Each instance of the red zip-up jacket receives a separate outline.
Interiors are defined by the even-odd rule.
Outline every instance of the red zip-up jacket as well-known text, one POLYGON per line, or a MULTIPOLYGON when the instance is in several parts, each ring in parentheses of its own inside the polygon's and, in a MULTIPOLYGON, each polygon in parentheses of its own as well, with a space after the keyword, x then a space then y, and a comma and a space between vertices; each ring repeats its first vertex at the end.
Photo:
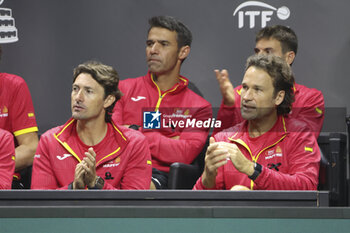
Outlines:
POLYGON ((33 165, 31 189, 67 189, 69 184, 73 182, 76 165, 85 157, 84 153, 91 147, 93 148, 96 154, 96 173, 106 181, 103 189, 149 189, 151 178, 151 162, 150 154, 147 142, 144 136, 140 133, 130 129, 116 126, 113 122, 108 124, 108 129, 105 138, 98 144, 94 146, 89 146, 83 144, 79 138, 76 131, 76 120, 70 119, 66 124, 52 129, 41 136, 34 160, 33 165))
POLYGON ((13 136, 10 132, 0 129, 0 189, 11 189, 12 182, 14 170, 15 170, 15 149, 14 145, 13 136))
MULTIPOLYGON (((128 79, 121 81, 119 87, 124 95, 116 104, 113 115, 113 120, 121 125, 130 125, 135 124, 143 127, 143 111, 155 111, 159 110, 163 116, 175 114, 175 118, 170 117, 166 119, 181 120, 191 119, 202 120, 207 120, 212 118, 211 104, 188 88, 188 79, 180 75, 180 81, 167 91, 162 92, 153 80, 152 76, 149 72, 144 76, 132 79, 128 79)), ((175 162, 190 164, 200 152, 206 141, 209 132, 209 128, 182 128, 177 125, 172 127, 151 130, 139 128, 148 140, 152 158, 152 166, 164 172, 168 172, 171 164, 175 162), (179 140, 171 138, 179 135, 179 140)))
MULTIPOLYGON (((232 128, 222 131, 214 136, 215 141, 221 141, 235 143, 243 154, 250 160, 259 163, 262 167, 262 173, 253 181, 245 174, 240 172, 236 169, 231 161, 217 169, 216 186, 212 189, 224 189, 228 190, 237 185, 242 185, 254 190, 316 190, 318 183, 320 152, 316 139, 309 129, 306 123, 292 118, 285 118, 280 116, 273 128, 264 134, 256 138, 250 138, 247 128, 248 126, 248 121, 244 121, 232 128)), ((196 190, 206 189, 202 183, 202 177, 200 177, 193 188, 196 190)))
MULTIPOLYGON (((295 83, 294 88, 295 101, 292 105, 292 112, 287 116, 306 122, 310 128, 311 132, 315 134, 316 138, 318 137, 322 129, 324 118, 324 112, 325 110, 323 93, 318 90, 313 88, 308 88, 302 85, 295 83)), ((234 89, 235 95, 235 106, 226 106, 222 101, 220 108, 218 112, 217 119, 222 121, 221 128, 217 128, 213 131, 216 133, 233 126, 243 121, 240 110, 241 96, 241 90, 242 86, 240 85, 234 89)))

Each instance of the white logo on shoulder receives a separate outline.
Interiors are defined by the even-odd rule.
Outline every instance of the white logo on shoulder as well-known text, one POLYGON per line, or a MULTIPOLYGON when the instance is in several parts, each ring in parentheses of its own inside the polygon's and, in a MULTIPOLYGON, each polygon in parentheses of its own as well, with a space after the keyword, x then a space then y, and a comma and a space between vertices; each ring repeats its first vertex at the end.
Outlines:
POLYGON ((73 156, 70 154, 63 154, 63 156, 56 155, 58 156, 56 157, 60 160, 63 160, 67 158, 73 156))
POLYGON ((131 101, 132 100, 135 102, 139 101, 143 99, 146 99, 146 97, 142 96, 138 96, 135 98, 136 97, 131 97, 131 101))
POLYGON ((274 12, 276 12, 277 18, 281 20, 285 20, 289 18, 290 16, 290 11, 288 7, 284 6, 277 8, 263 2, 255 1, 248 1, 241 3, 235 10, 233 14, 234 18, 237 14, 238 18, 238 28, 243 28, 246 20, 249 22, 249 28, 251 29, 255 27, 255 23, 260 20, 261 22, 261 28, 262 28, 266 27, 267 23, 267 22, 271 21, 271 17, 273 16, 274 12), (246 8, 244 11, 243 8, 246 8), (248 7, 249 10, 247 10, 248 7))

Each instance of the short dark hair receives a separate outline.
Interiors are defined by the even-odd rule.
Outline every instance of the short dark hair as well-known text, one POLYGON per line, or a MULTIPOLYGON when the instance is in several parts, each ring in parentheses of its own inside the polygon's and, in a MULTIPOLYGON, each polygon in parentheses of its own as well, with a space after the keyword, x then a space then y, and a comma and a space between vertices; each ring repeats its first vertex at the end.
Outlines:
POLYGON ((157 16, 150 18, 149 21, 148 20, 150 27, 148 31, 148 33, 154 27, 158 27, 167 29, 171 31, 175 31, 177 34, 177 38, 178 47, 179 49, 184 46, 189 45, 187 46, 191 46, 192 40, 192 34, 190 30, 181 22, 175 18, 170 16, 157 16))
POLYGON ((272 80, 273 85, 274 89, 274 95, 276 96, 279 91, 284 91, 285 93, 284 99, 281 104, 277 108, 277 115, 284 115, 288 114, 291 110, 294 99, 293 84, 294 86, 294 78, 290 67, 285 60, 277 56, 271 55, 253 55, 248 58, 246 65, 246 71, 249 67, 253 66, 259 69, 261 69, 268 73, 272 80))
POLYGON ((74 69, 73 76, 73 84, 77 77, 82 73, 90 74, 94 80, 100 84, 104 89, 104 99, 110 95, 115 96, 115 100, 113 104, 106 108, 105 121, 107 122, 111 122, 112 113, 116 102, 121 98, 122 94, 118 88, 119 80, 119 76, 116 70, 112 67, 101 63, 97 61, 88 61, 79 65, 74 69))
POLYGON ((275 39, 280 42, 282 49, 282 53, 285 53, 289 51, 293 51, 296 55, 297 54, 298 46, 298 41, 296 33, 290 28, 282 25, 273 25, 275 26, 266 27, 262 29, 257 33, 256 38, 256 42, 260 41, 262 39, 268 39, 272 38, 275 39))

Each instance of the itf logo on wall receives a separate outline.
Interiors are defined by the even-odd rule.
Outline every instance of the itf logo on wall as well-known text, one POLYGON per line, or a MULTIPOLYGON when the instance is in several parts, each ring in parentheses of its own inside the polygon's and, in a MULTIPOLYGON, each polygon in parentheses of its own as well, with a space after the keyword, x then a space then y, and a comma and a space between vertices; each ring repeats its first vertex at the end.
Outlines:
POLYGON ((289 18, 290 14, 290 11, 288 7, 284 6, 277 8, 263 2, 257 1, 247 1, 240 4, 234 11, 233 15, 237 20, 238 24, 238 28, 242 28, 249 23, 249 28, 253 29, 256 25, 256 22, 260 20, 261 22, 261 28, 264 28, 269 21, 270 21, 276 11, 277 18, 281 20, 285 20, 289 18))
MULTIPOLYGON (((18 36, 17 29, 15 26, 15 21, 13 17, 12 16, 12 10, 8 8, 0 8, 0 43, 10 43, 18 41, 18 36)), ((0 0, 0 5, 2 4, 4 0, 0 0)))

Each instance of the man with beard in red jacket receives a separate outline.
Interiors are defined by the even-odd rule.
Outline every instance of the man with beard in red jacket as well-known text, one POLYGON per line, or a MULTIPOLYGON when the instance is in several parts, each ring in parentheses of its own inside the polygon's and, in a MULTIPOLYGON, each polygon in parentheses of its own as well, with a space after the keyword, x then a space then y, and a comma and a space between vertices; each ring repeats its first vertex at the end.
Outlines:
MULTIPOLYGON (((271 54, 283 58, 291 67, 297 53, 298 43, 297 36, 293 30, 285 26, 280 25, 276 25, 271 27, 265 27, 258 32, 256 38, 256 45, 254 49, 256 54, 271 54)), ((289 115, 290 116, 305 122, 309 125, 310 130, 314 133, 317 139, 323 126, 324 114, 324 99, 323 95, 319 90, 294 83, 293 85, 293 89, 295 97, 295 101, 292 106, 292 110, 289 115)), ((218 80, 223 98, 218 114, 217 119, 222 121, 222 128, 218 128, 213 132, 218 132, 222 130, 235 125, 243 121, 240 111, 241 94, 242 86, 234 88, 231 82, 230 82, 227 70, 215 70, 217 80, 218 80)))
POLYGON ((119 77, 117 73, 112 67, 96 62, 88 62, 78 66, 74 71, 71 99, 72 118, 63 125, 49 130, 41 137, 34 160, 32 178, 32 189, 148 189, 151 181, 151 160, 148 145, 144 136, 140 133, 128 128, 118 126, 111 120, 113 107, 121 95, 118 87, 119 77))
POLYGON ((242 82, 241 101, 241 115, 245 120, 235 126, 218 133, 212 138, 206 154, 204 171, 194 187, 195 190, 208 189, 259 190, 317 190, 320 156, 320 151, 315 136, 309 129, 307 124, 294 118, 285 117, 290 111, 294 99, 293 88, 294 80, 290 68, 284 60, 276 56, 254 55, 248 59, 245 74, 242 82))
POLYGON ((182 23, 170 16, 159 16, 149 19, 150 26, 146 43, 146 54, 149 71, 145 76, 121 81, 120 88, 124 95, 116 105, 114 110, 113 119, 119 123, 141 131, 146 137, 150 146, 153 167, 151 189, 167 189, 168 175, 171 164, 175 162, 190 164, 201 151, 206 141, 211 124, 201 127, 203 122, 211 123, 212 117, 211 104, 188 88, 189 80, 180 75, 181 64, 189 56, 192 37, 190 30, 182 23), (147 120, 148 116, 152 117, 147 120))

